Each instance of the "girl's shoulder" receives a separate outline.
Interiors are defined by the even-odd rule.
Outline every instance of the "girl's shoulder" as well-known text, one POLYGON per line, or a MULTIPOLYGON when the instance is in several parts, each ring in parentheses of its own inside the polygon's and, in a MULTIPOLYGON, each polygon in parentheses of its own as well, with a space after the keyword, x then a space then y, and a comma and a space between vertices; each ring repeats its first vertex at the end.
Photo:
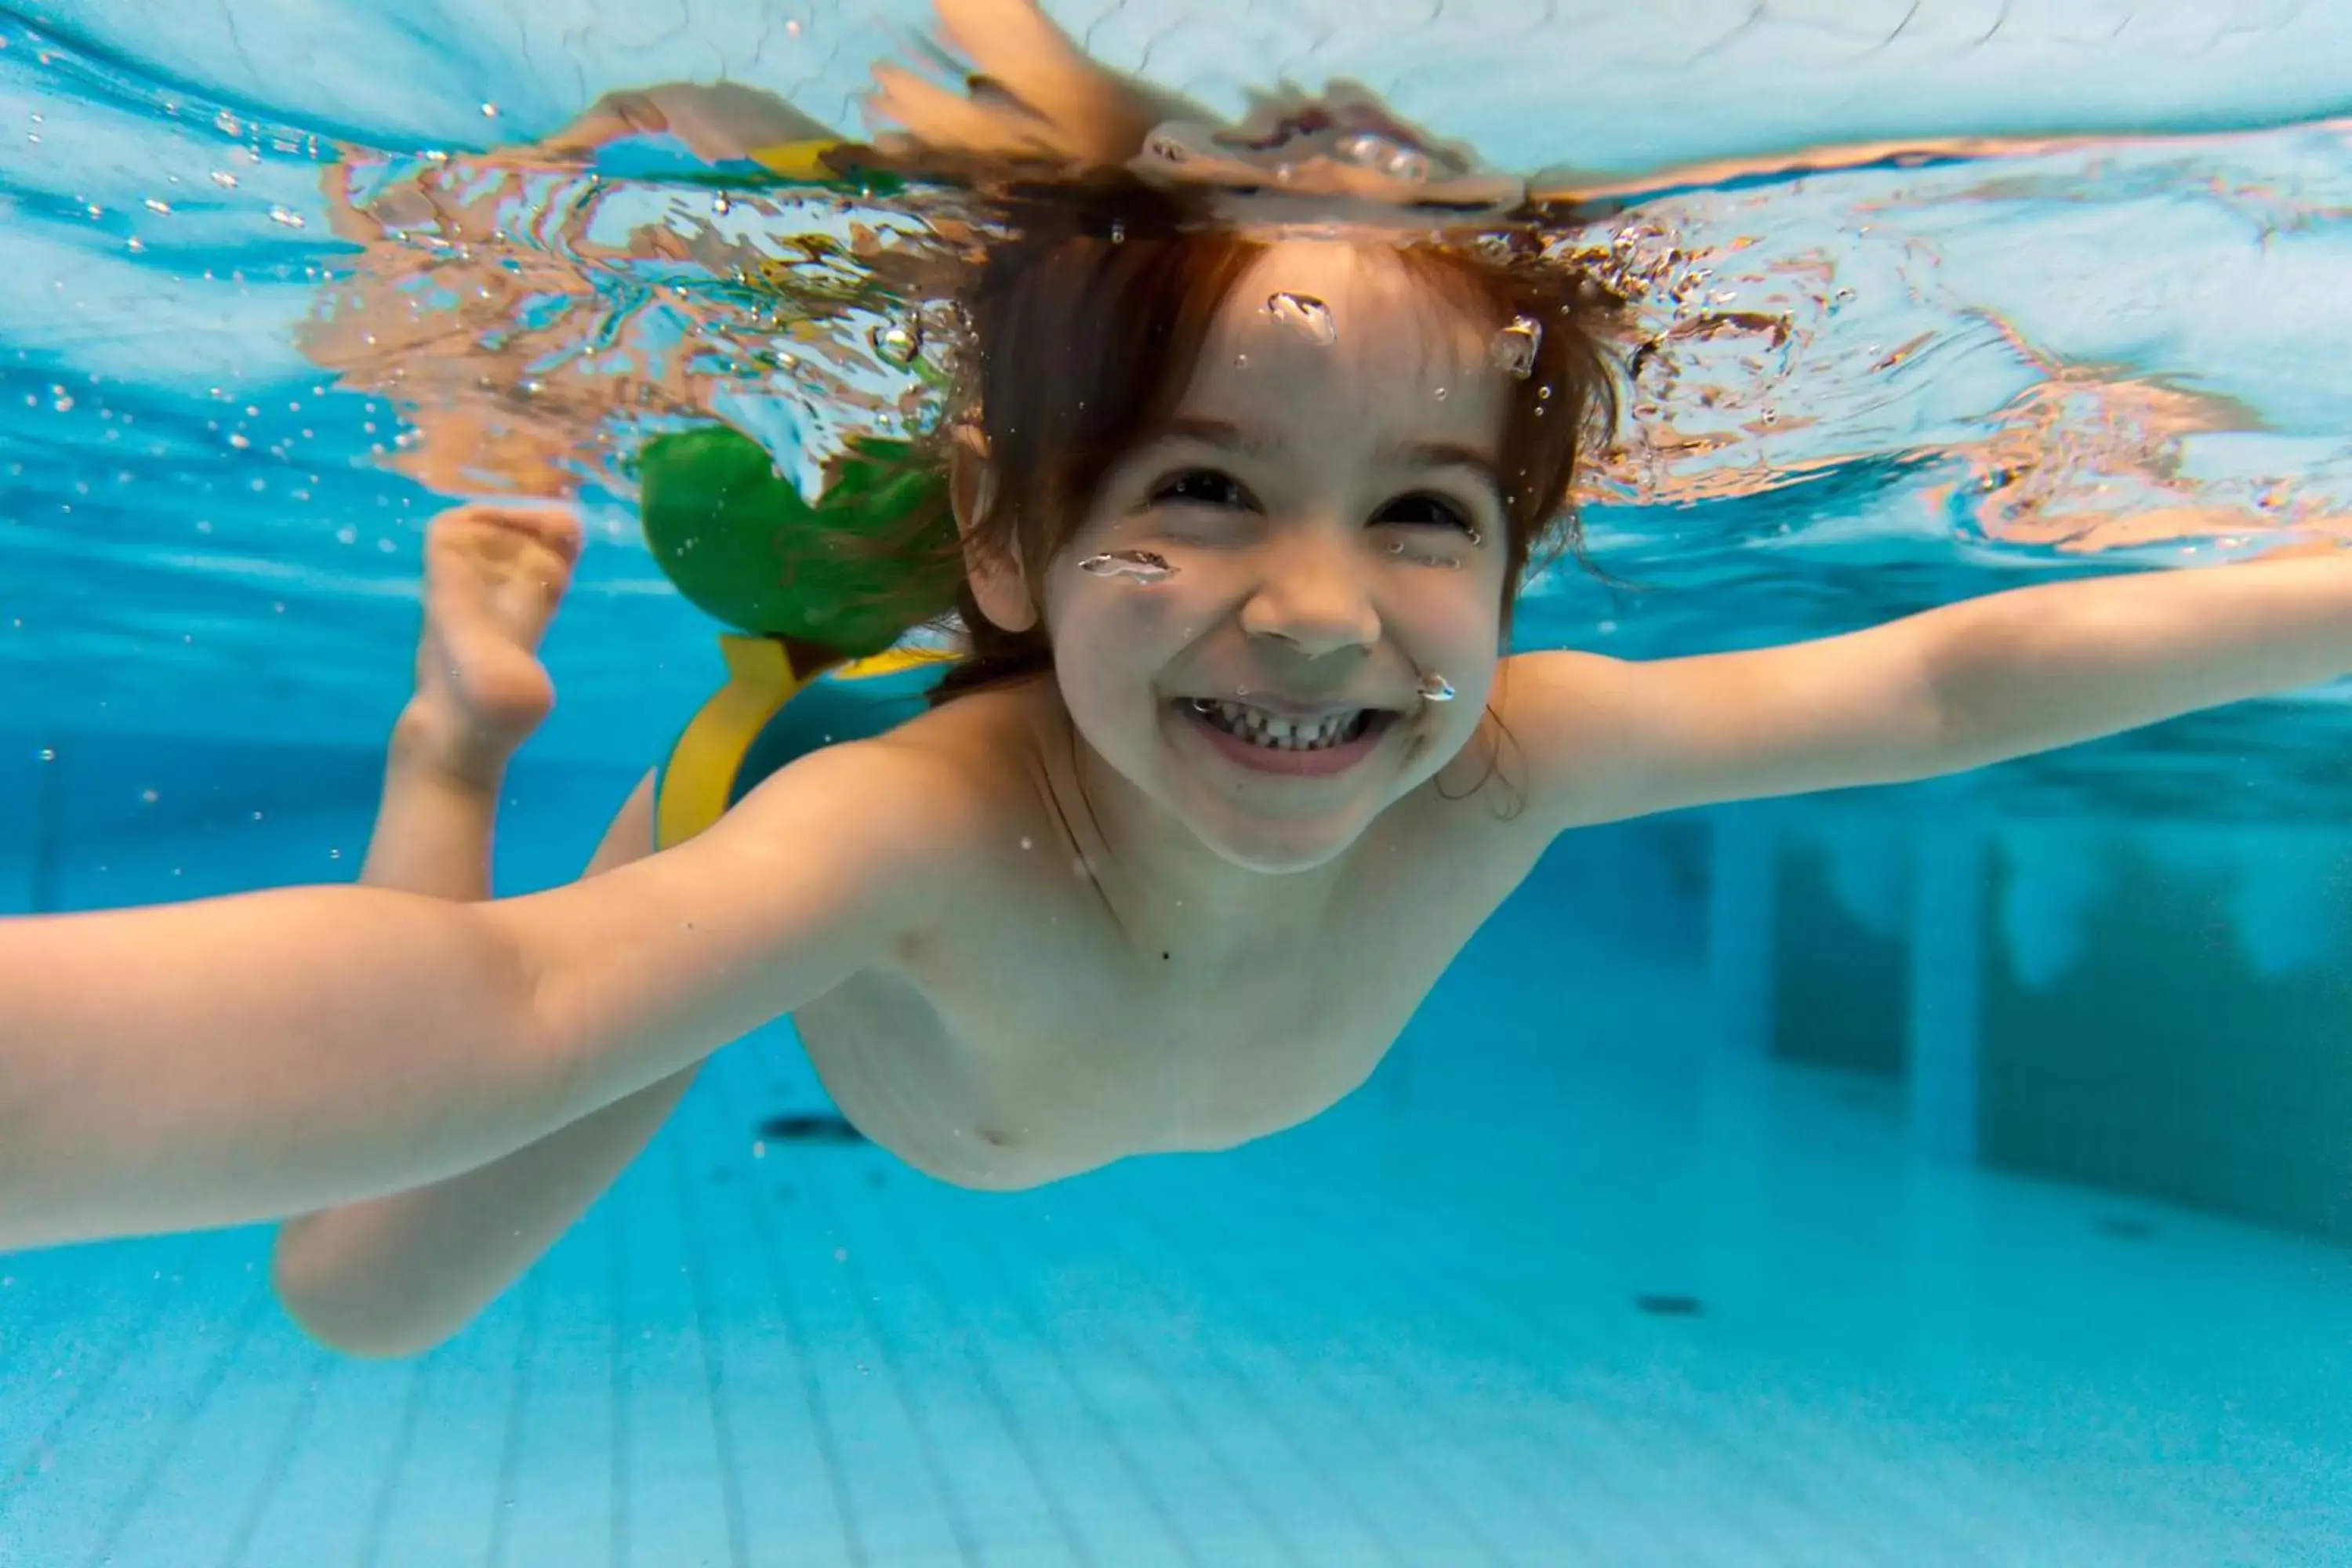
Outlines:
POLYGON ((1050 721, 1051 682, 1025 682, 1019 686, 974 692, 955 698, 855 747, 866 754, 877 795, 876 804, 926 817, 943 828, 986 829, 1034 810, 1042 735, 1050 721))

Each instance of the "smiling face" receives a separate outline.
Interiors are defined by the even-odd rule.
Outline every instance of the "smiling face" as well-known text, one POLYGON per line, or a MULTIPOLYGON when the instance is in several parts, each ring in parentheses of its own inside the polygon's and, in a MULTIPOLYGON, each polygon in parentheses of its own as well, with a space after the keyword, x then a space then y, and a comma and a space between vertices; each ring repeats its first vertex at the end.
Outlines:
POLYGON ((1057 552, 1040 592, 1062 694, 1082 740, 1131 788, 1226 861, 1267 872, 1307 868, 1344 851, 1382 810, 1430 779, 1473 739, 1497 669, 1509 561, 1496 470, 1509 394, 1489 350, 1498 325, 1413 276, 1391 253, 1333 240, 1271 245, 1251 263, 1213 321, 1194 374, 1170 418, 1112 466, 1070 546, 1057 552), (1124 552, 1161 558, 1171 573, 1105 570, 1124 552), (1431 702, 1421 694, 1442 680, 1454 700, 1431 702))

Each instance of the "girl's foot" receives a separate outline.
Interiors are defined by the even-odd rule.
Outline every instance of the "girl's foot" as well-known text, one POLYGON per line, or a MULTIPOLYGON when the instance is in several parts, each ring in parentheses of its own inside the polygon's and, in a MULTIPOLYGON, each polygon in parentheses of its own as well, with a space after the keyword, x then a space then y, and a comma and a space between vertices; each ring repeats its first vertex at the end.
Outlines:
POLYGON ((425 547, 425 623, 417 658, 415 691, 399 722, 394 747, 400 760, 422 763, 466 783, 493 785, 510 754, 543 721, 553 705, 553 685, 537 656, 538 646, 569 584, 580 544, 580 524, 570 511, 556 508, 474 504, 446 510, 430 523, 425 547))

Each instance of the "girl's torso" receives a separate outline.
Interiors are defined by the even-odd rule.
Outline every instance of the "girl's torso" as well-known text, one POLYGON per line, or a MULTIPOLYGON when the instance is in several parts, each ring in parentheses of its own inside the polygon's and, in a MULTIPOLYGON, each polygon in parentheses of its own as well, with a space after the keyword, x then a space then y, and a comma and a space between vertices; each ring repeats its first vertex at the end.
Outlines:
POLYGON ((1543 845, 1483 787, 1449 801, 1426 785, 1387 811, 1338 867, 1255 911, 1191 921, 1120 882, 1114 866, 1097 878, 1053 799, 1055 786, 1036 741, 1053 700, 1042 686, 962 698, 897 731, 885 743, 945 748, 986 797, 987 837, 954 909, 887 968, 871 969, 800 1009, 794 1018, 814 1065, 845 1115, 866 1135, 920 1170, 967 1187, 1016 1188, 1051 1181, 1134 1153, 1226 1148, 1308 1120, 1365 1081, 1460 947, 1530 869, 1543 845))

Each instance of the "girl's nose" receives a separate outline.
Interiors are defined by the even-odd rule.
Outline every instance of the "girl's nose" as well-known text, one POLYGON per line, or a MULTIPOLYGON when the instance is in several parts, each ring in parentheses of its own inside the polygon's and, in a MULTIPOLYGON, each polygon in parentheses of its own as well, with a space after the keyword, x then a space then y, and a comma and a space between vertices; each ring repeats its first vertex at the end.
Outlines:
POLYGON ((1248 636, 1283 641, 1307 658, 1319 658, 1349 648, 1368 648, 1376 643, 1381 627, 1364 580, 1362 561, 1352 539, 1344 542, 1316 531, 1312 536, 1287 539, 1266 550, 1261 579, 1242 607, 1241 623, 1248 636))

